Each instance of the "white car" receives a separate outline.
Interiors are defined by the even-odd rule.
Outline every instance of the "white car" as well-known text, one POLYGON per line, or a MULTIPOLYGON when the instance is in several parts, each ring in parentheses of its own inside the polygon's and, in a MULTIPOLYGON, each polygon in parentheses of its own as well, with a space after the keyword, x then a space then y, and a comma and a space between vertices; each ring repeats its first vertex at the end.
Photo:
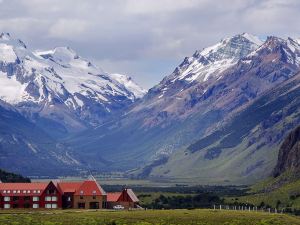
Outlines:
POLYGON ((120 205, 117 205, 113 206, 113 209, 118 210, 124 210, 125 209, 124 206, 120 205))

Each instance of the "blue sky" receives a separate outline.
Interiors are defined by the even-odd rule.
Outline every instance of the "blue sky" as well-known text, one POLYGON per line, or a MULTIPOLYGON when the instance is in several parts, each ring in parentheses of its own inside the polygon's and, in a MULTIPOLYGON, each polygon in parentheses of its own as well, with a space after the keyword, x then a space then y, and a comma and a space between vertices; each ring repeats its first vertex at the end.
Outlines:
POLYGON ((263 37, 270 35, 285 37, 300 37, 300 28, 299 24, 300 0, 175 0, 86 0, 82 1, 70 0, 0 0, 0 31, 9 32, 13 36, 21 39, 32 49, 44 50, 58 46, 69 46, 83 56, 94 62, 107 72, 122 73, 132 76, 142 87, 149 88, 156 84, 165 76, 170 74, 185 56, 190 56, 197 50, 213 44, 226 37, 239 33, 246 32, 263 37))

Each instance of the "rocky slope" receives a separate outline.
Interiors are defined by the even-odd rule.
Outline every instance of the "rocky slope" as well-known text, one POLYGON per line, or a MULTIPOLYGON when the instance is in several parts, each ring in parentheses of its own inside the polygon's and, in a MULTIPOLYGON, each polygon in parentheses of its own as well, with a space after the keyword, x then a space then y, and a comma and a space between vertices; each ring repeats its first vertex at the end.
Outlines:
POLYGON ((123 75, 111 75, 104 72, 89 61, 81 57, 73 50, 68 47, 58 47, 51 51, 39 52, 32 52, 22 41, 12 38, 8 33, 1 33, 0 38, 0 99, 14 106, 21 112, 36 123, 47 128, 54 128, 63 132, 81 130, 91 126, 96 126, 120 112, 138 98, 143 96, 145 91, 137 85, 129 78, 123 75))
POLYGON ((278 160, 273 174, 276 177, 286 172, 291 172, 295 174, 297 174, 300 170, 300 127, 298 127, 292 131, 285 139, 280 148, 278 156, 278 160))
MULTIPOLYGON (((224 40, 212 47, 197 52, 191 57, 185 58, 182 64, 170 75, 153 88, 125 115, 119 121, 114 121, 91 132, 86 133, 69 140, 69 144, 85 150, 85 154, 89 156, 89 162, 91 166, 100 168, 125 170, 140 167, 134 174, 139 177, 156 177, 169 179, 178 178, 190 178, 205 182, 212 182, 206 178, 216 179, 219 183, 230 182, 242 182, 259 179, 271 171, 274 164, 277 152, 269 150, 273 144, 278 144, 285 132, 297 125, 297 117, 291 117, 292 122, 287 125, 282 112, 284 105, 280 104, 269 96, 267 100, 276 105, 272 108, 266 108, 255 117, 255 102, 268 92, 294 78, 295 74, 299 71, 300 47, 298 43, 292 39, 283 39, 275 37, 269 37, 263 43, 256 38, 248 34, 241 34, 224 40), (230 164, 227 148, 233 148, 236 155, 235 163, 230 164), (99 154, 107 161, 100 164, 93 160, 94 156, 99 154), (273 130, 278 124, 286 125, 283 132, 276 134, 277 130, 273 130), (239 153, 247 154, 245 150, 252 152, 252 160, 247 160, 246 155, 241 156, 239 153), (273 153, 269 160, 259 160, 260 156, 273 153), (263 141, 276 133, 274 141, 263 143, 263 141), (249 117, 250 126, 242 121, 249 117), (236 117, 236 126, 230 126, 236 117), (274 115, 270 121, 266 115, 274 115), (252 132, 256 127, 260 129, 256 132, 252 132), (254 151, 255 147, 262 151, 254 151), (223 151, 227 156, 223 158, 223 151), (230 174, 233 170, 237 173, 230 174)), ((292 114, 297 111, 298 107, 291 104, 286 106, 292 114)), ((285 104, 292 103, 285 100, 285 104)))
POLYGON ((168 159, 166 163, 157 167, 153 168, 150 174, 155 177, 163 177, 171 179, 188 177, 191 180, 197 180, 201 182, 215 184, 248 184, 253 183, 270 176, 277 161, 278 150, 281 142, 292 129, 300 124, 300 74, 298 74, 274 88, 266 92, 233 116, 227 123, 223 123, 222 127, 203 137, 193 144, 173 153, 168 159))
POLYGON ((3 169, 25 175, 29 175, 33 176, 38 175, 49 175, 53 176, 78 173, 78 169, 82 167, 81 163, 76 159, 72 151, 63 145, 58 143, 44 131, 36 126, 36 125, 21 115, 17 110, 3 102, 0 101, 0 161, 1 169, 3 169))

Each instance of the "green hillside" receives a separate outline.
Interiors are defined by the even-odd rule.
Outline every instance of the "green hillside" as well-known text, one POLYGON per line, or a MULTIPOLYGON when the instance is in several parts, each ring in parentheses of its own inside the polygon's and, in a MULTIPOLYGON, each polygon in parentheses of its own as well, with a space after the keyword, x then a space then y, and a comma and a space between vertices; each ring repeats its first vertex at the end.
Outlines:
POLYGON ((176 178, 187 178, 191 180, 196 180, 200 183, 221 184, 252 184, 260 180, 268 177, 271 173, 276 163, 280 142, 287 134, 292 129, 300 123, 300 93, 299 80, 292 80, 266 93, 238 114, 232 120, 210 135, 203 138, 191 145, 171 155, 167 163, 156 167, 151 174, 153 177, 176 178))

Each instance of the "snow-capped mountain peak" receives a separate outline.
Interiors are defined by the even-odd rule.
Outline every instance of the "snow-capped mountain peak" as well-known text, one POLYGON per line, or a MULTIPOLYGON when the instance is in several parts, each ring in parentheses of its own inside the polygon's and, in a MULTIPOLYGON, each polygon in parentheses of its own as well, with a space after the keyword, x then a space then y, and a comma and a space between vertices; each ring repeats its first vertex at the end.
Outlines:
POLYGON ((106 73, 89 61, 81 57, 72 49, 68 47, 58 47, 52 50, 44 51, 37 51, 33 52, 27 49, 25 44, 21 41, 13 38, 8 34, 0 34, 0 99, 19 107, 21 111, 27 114, 38 113, 44 117, 53 119, 65 123, 70 127, 75 126, 80 127, 82 122, 97 125, 103 121, 111 114, 120 110, 140 97, 144 94, 143 90, 130 79, 120 77, 106 73))
POLYGON ((0 35, 0 39, 2 40, 6 40, 7 41, 11 39, 10 35, 11 34, 2 32, 0 35))
POLYGON ((246 56, 253 51, 259 47, 263 42, 257 37, 247 33, 242 33, 229 38, 227 38, 212 46, 205 48, 201 51, 196 51, 192 57, 188 57, 177 67, 173 73, 169 78, 174 82, 177 80, 184 80, 188 82, 198 81, 201 82, 206 81, 212 77, 218 78, 219 74, 234 64, 240 59, 246 56))
POLYGON ((281 61, 285 61, 290 64, 297 66, 300 66, 300 45, 297 41, 297 40, 290 38, 285 39, 278 37, 273 36, 269 36, 266 40, 264 44, 250 54, 248 58, 254 57, 255 56, 260 55, 261 57, 267 54, 273 53, 273 57, 272 60, 275 61, 280 59, 281 61))
POLYGON ((120 83, 122 84, 129 90, 138 98, 142 98, 147 92, 147 90, 146 90, 141 87, 136 83, 132 80, 132 78, 123 74, 119 74, 115 73, 114 74, 110 74, 112 77, 120 83))

